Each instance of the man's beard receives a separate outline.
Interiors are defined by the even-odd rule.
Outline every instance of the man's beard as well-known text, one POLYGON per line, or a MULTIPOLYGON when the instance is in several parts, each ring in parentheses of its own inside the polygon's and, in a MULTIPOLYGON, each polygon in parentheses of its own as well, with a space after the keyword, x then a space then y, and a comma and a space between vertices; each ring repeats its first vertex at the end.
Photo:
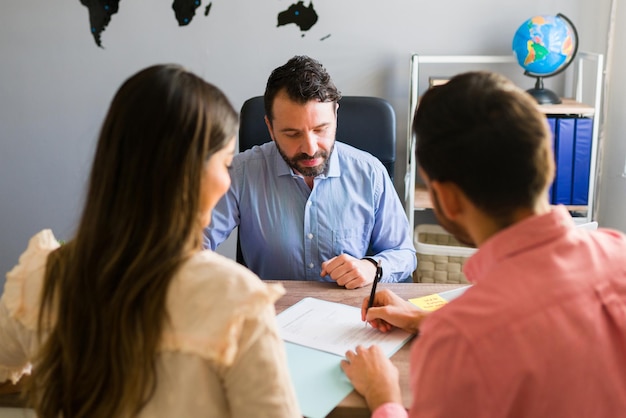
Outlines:
POLYGON ((472 238, 465 228, 464 228, 456 222, 449 219, 444 215, 441 209, 437 194, 434 190, 432 190, 433 210, 438 222, 444 229, 455 237, 460 243, 474 247, 476 246, 472 238))
POLYGON ((315 153, 312 157, 304 153, 296 155, 291 158, 287 157, 276 141, 275 143, 279 153, 288 166, 305 177, 315 177, 325 172, 329 162, 329 157, 332 153, 334 149, 334 142, 329 152, 321 150, 315 153), (314 167, 302 166, 299 161, 316 159, 321 158, 323 159, 322 163, 314 167))

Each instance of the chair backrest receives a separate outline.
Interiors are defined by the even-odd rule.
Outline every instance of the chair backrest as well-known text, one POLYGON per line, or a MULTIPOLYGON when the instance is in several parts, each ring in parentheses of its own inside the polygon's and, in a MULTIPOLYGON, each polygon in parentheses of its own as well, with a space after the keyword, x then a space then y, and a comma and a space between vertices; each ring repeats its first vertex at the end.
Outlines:
MULTIPOLYGON (((386 168, 393 181, 396 156, 396 122, 395 113, 390 103, 381 98, 365 96, 345 96, 339 102, 338 117, 336 139, 360 149, 368 152, 378 158, 386 168)), ((264 121, 265 112, 263 98, 262 96, 257 96, 247 100, 242 106, 240 114, 239 143, 239 151, 241 152, 255 145, 260 145, 271 140, 270 136, 264 121)))

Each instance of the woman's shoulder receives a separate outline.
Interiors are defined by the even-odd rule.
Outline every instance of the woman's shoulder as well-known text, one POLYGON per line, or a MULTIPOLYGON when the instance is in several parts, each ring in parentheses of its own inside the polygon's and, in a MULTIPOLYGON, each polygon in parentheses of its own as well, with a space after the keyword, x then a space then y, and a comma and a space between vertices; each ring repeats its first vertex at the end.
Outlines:
POLYGON ((225 364, 232 362, 237 351, 237 343, 243 323, 247 320, 258 320, 270 313, 274 316, 274 302, 284 294, 284 288, 280 285, 265 283, 249 270, 232 260, 210 251, 201 251, 185 263, 170 285, 167 303, 169 324, 163 339, 163 349, 187 352, 225 364))
POLYGON ((240 264, 213 251, 205 250, 194 255, 183 267, 175 279, 177 285, 186 292, 202 293, 206 296, 214 296, 219 295, 220 299, 237 300, 246 300, 252 295, 267 294, 268 302, 273 304, 284 292, 282 286, 265 283, 254 273, 240 264))
POLYGON ((2 301, 7 307, 12 316, 22 322, 24 326, 31 330, 36 328, 39 309, 41 290, 43 284, 48 254, 60 246, 51 230, 45 229, 33 236, 30 240, 26 249, 19 258, 18 264, 6 274, 6 281, 2 301))

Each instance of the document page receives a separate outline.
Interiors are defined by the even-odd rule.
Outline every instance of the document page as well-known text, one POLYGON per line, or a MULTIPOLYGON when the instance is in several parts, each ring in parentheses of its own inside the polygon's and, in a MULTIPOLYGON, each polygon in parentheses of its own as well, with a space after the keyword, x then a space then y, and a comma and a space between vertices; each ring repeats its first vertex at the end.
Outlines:
POLYGON ((310 297, 309 296, 277 315, 277 320, 281 337, 286 341, 338 355, 343 357, 348 350, 354 349, 358 345, 369 346, 378 344, 389 357, 411 338, 412 334, 399 329, 395 329, 387 333, 380 332, 361 320, 361 312, 360 308, 310 297))

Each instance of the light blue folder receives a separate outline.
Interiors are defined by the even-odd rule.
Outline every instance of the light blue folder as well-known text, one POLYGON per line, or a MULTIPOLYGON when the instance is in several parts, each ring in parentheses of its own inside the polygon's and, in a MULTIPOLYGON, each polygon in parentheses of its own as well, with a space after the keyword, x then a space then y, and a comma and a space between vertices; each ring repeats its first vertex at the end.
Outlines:
POLYGON ((329 414, 354 388, 341 369, 340 364, 342 357, 329 353, 291 343, 285 342, 288 366, 301 411, 306 418, 322 418, 329 414))

